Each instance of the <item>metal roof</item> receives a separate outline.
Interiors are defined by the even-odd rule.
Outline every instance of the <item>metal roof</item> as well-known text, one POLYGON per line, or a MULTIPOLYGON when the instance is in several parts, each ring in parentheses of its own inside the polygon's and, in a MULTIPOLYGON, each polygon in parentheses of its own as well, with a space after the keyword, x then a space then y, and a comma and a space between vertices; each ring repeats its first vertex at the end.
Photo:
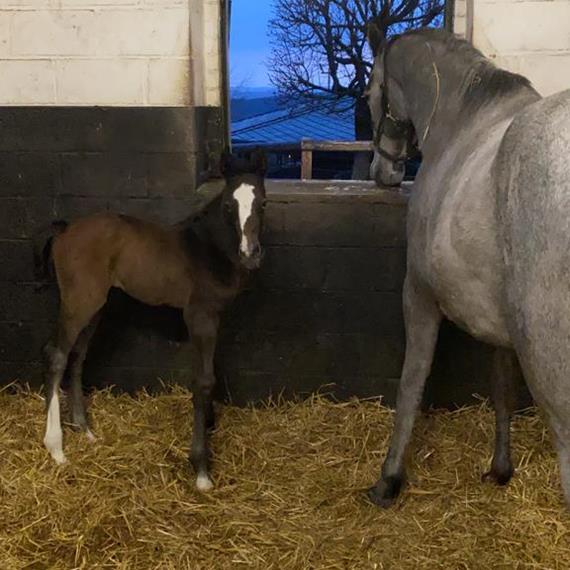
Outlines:
POLYGON ((241 120, 232 122, 232 143, 236 145, 243 144, 271 144, 298 143, 304 138, 319 140, 355 141, 354 122, 354 113, 353 109, 338 111, 334 114, 314 109, 300 109, 287 108, 260 114, 241 120))

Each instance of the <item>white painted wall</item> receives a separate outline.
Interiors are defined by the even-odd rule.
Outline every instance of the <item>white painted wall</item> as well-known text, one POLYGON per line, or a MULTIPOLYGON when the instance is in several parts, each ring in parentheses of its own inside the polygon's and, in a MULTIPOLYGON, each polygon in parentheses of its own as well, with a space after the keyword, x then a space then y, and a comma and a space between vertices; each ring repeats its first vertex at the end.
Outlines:
POLYGON ((220 105, 220 47, 219 0, 0 0, 0 105, 52 105, 181 106, 191 104, 220 105))
MULTIPOLYGON (((473 43, 486 55, 493 59, 498 66, 527 76, 542 95, 547 95, 570 88, 570 0, 474 0, 473 19, 473 43)), ((456 0, 455 32, 464 35, 466 28, 466 0, 456 0)))
POLYGON ((192 96, 194 104, 198 106, 220 106, 222 102, 222 65, 221 50, 225 48, 220 37, 221 31, 221 0, 190 0, 194 6, 190 20, 191 25, 193 76, 195 80, 192 84, 192 96))

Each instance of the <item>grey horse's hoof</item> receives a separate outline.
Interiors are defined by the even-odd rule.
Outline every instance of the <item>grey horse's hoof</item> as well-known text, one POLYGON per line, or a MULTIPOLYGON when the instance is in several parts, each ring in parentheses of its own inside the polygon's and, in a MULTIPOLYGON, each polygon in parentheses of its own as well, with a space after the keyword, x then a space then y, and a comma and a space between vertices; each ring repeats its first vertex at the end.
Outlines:
POLYGON ((367 493, 368 497, 372 503, 382 508, 388 508, 392 506, 400 493, 403 486, 403 477, 386 477, 379 480, 375 486, 370 488, 367 493))
POLYGON ((514 473, 514 469, 512 466, 508 466, 504 468, 491 468, 491 470, 487 472, 482 475, 482 482, 491 482, 496 484, 499 486, 504 486, 508 484, 512 477, 514 473))

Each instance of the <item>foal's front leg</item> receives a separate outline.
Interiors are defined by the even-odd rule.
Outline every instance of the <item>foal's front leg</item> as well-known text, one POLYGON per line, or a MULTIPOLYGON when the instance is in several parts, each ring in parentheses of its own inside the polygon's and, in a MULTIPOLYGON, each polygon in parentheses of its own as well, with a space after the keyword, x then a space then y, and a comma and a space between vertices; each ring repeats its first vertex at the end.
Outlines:
POLYGON ((367 492, 371 501, 382 507, 389 507, 399 494, 405 478, 404 460, 405 452, 411 437, 415 418, 421 401, 425 382, 430 371, 441 319, 441 314, 430 293, 413 282, 408 273, 404 286, 403 299, 406 333, 406 350, 404 364, 398 392, 394 426, 388 453, 383 465, 380 480, 367 492))
POLYGON ((190 460, 197 474, 196 487, 202 491, 209 491, 213 486, 209 473, 210 454, 208 436, 208 428, 213 427, 214 421, 214 413, 212 395, 215 384, 214 365, 214 357, 219 321, 219 317, 216 311, 190 306, 185 311, 184 315, 191 339, 198 351, 200 360, 200 371, 194 385, 193 393, 194 421, 190 460))

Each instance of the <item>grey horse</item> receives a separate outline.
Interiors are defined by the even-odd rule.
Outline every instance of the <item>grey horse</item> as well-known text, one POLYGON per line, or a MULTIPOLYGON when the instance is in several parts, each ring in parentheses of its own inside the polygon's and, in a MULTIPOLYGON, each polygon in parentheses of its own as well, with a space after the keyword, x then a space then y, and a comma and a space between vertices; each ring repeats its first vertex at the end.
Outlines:
POLYGON ((491 469, 486 477, 505 485, 513 474, 509 438, 513 379, 521 369, 533 397, 549 420, 560 461, 562 484, 566 500, 570 505, 570 90, 542 99, 526 78, 497 68, 471 45, 442 30, 411 31, 387 42, 381 31, 381 22, 371 21, 367 34, 375 56, 368 93, 374 128, 375 154, 371 173, 380 185, 397 185, 403 178, 403 162, 413 135, 423 157, 409 204, 407 227, 408 255, 403 300, 406 329, 406 350, 390 447, 378 482, 368 492, 373 503, 387 507, 397 498, 405 479, 404 457, 432 361, 441 320, 444 316, 476 338, 496 347, 492 395, 496 413, 496 440, 491 469))

